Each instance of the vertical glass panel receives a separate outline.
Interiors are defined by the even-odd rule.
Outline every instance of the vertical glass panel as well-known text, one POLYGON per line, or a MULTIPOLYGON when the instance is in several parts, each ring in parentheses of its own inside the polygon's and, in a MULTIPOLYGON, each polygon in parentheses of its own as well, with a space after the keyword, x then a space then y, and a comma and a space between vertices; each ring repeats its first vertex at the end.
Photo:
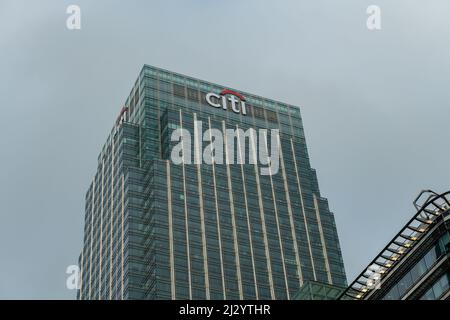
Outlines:
POLYGON ((432 265, 433 265, 437 258, 436 247, 433 247, 425 256, 425 260, 426 266, 429 270, 430 269, 432 265))
POLYGON ((412 284, 413 282, 410 272, 408 272, 401 280, 398 284, 398 288, 400 296, 403 296, 407 291, 412 284))
POLYGON ((412 269, 410 272, 411 273, 412 281, 414 282, 420 278, 426 271, 427 269, 424 259, 421 259, 412 269))

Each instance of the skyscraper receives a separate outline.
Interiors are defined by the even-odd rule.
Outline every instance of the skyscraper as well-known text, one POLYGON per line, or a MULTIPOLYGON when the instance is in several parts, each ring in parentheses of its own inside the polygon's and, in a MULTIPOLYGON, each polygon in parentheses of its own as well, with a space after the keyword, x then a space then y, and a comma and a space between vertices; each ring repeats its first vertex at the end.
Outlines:
POLYGON ((327 200, 320 195, 315 169, 310 166, 299 108, 286 104, 150 66, 144 66, 98 158, 97 171, 86 194, 84 244, 80 257, 81 283, 78 299, 290 299, 308 279, 339 286, 347 285, 333 213, 329 210, 327 200), (213 162, 202 159, 213 140, 215 144, 213 162), (179 133, 186 133, 195 141, 188 143, 179 133), (263 149, 272 155, 269 161, 261 156, 263 149), (224 144, 224 149, 218 148, 221 134, 224 144), (243 146, 248 146, 249 152, 242 153, 243 146), (181 155, 181 162, 174 158, 181 155))

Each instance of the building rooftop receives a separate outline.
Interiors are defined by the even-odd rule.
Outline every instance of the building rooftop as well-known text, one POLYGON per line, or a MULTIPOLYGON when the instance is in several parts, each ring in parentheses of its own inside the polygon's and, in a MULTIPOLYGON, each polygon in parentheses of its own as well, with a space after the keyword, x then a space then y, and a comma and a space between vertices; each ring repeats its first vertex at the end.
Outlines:
POLYGON ((369 264, 367 268, 360 274, 356 278, 341 295, 338 299, 351 299, 362 300, 377 288, 377 283, 379 283, 391 273, 394 268, 398 265, 429 231, 439 217, 445 213, 450 211, 450 191, 440 194, 430 190, 423 190, 414 201, 414 205, 417 210, 415 214, 394 237, 369 264))

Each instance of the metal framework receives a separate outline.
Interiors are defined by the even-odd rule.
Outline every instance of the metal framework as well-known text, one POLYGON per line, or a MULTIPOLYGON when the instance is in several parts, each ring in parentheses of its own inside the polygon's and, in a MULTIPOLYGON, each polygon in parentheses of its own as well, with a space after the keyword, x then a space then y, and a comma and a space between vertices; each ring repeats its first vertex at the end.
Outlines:
POLYGON ((376 289, 381 280, 387 275, 392 268, 398 264, 409 251, 413 248, 429 229, 437 217, 450 209, 450 191, 440 194, 430 190, 422 190, 413 202, 417 211, 414 216, 401 230, 384 248, 369 265, 348 287, 340 296, 338 299, 350 299, 361 300, 373 290, 376 289), (427 196, 424 201, 419 204, 419 200, 425 196, 427 196))

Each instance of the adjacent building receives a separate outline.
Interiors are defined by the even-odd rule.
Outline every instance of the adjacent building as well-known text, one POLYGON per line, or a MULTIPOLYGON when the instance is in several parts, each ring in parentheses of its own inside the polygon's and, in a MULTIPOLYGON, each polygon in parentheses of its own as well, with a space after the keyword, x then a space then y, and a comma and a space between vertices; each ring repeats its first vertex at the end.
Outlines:
POLYGON ((420 193, 414 202, 417 211, 411 219, 376 257, 369 265, 350 285, 341 295, 339 299, 372 300, 450 300, 450 191, 442 194, 438 194, 429 190, 420 193))
POLYGON ((310 165, 299 107, 291 105, 150 66, 144 66, 98 157, 97 170, 86 194, 84 239, 79 261, 81 272, 81 286, 78 292, 78 299, 291 299, 303 284, 309 280, 346 287, 346 279, 334 217, 325 198, 321 196, 315 171, 310 165), (213 139, 218 145, 221 131, 225 143, 236 142, 233 148, 214 148, 214 159, 212 163, 202 157, 213 139), (268 161, 260 157, 261 140, 267 150, 280 152, 268 161), (187 132, 194 143, 188 143, 179 136, 187 132), (242 143, 251 151, 242 153, 242 143))
POLYGON ((323 283, 315 281, 307 281, 292 298, 294 300, 336 300, 342 294, 346 287, 341 287, 333 285, 327 283, 323 283))

